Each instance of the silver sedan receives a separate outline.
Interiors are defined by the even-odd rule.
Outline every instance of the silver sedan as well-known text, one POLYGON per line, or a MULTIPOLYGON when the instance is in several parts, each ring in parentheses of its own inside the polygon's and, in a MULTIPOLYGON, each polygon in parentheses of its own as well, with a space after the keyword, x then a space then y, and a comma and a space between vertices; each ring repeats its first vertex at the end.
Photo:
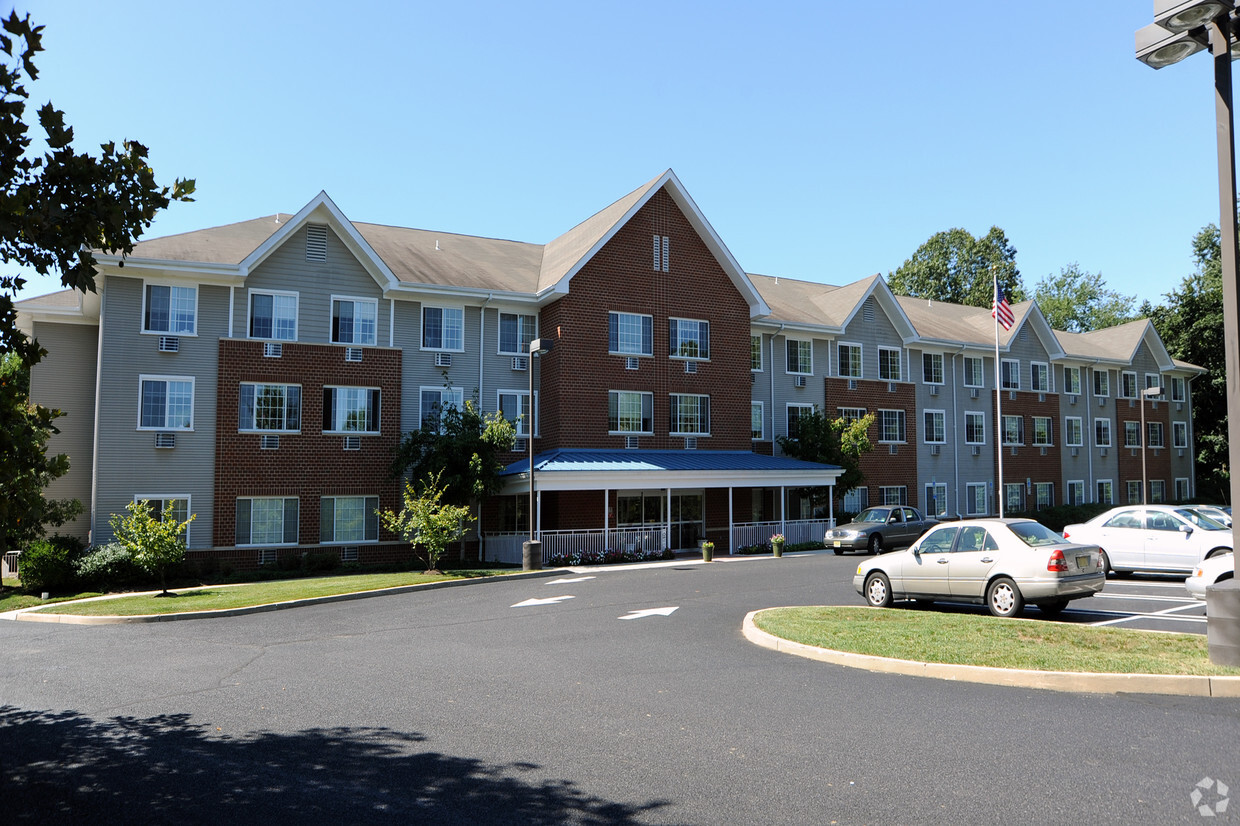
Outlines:
POLYGON ((1029 519, 982 519, 961 521, 931 529, 907 550, 884 554, 858 564, 853 585, 872 607, 889 607, 894 600, 911 599, 921 602, 946 601, 985 604, 994 616, 1009 617, 1020 615, 1026 602, 1036 604, 1045 614, 1058 614, 1071 600, 1091 596, 1104 588, 1105 578, 1102 556, 1097 546, 1075 544, 1037 522, 1029 519))

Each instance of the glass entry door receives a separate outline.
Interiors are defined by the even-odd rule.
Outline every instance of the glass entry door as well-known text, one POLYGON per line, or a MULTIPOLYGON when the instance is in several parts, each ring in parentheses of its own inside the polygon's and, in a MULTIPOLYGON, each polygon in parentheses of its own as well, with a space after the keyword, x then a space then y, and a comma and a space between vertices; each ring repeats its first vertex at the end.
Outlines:
MULTIPOLYGON (((701 490, 691 491, 673 491, 670 498, 670 530, 669 545, 673 550, 696 548, 704 535, 704 496, 701 490)), ((668 500, 667 491, 622 491, 618 494, 617 527, 662 528, 669 523, 667 511, 668 500)))

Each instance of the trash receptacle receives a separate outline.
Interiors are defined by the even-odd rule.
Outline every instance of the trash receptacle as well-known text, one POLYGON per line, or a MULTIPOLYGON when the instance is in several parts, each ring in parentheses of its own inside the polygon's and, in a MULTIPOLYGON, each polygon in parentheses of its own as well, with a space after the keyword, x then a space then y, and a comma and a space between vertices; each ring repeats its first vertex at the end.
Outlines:
POLYGON ((542 553, 540 540, 529 540, 522 543, 522 565, 524 571, 538 570, 542 570, 542 553))

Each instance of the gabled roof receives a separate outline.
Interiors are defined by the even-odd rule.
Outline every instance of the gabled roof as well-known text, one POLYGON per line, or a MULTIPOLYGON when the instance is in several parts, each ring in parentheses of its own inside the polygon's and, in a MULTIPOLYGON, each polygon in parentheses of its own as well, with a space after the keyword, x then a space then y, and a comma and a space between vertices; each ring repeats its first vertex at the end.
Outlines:
POLYGON ((236 266, 286 224, 291 217, 288 213, 275 215, 227 225, 141 241, 136 244, 129 258, 162 261, 219 264, 236 266))
POLYGON ((861 309, 867 299, 873 296, 905 341, 917 334, 904 310, 881 276, 877 274, 843 286, 836 286, 769 276, 751 275, 750 279, 759 290, 770 309, 770 314, 764 321, 802 327, 821 327, 824 332, 841 333, 861 309))
POLYGON ((1172 359, 1149 319, 1140 319, 1108 328, 1082 333, 1057 332, 1067 356, 1086 360, 1099 359, 1127 364, 1132 362, 1142 343, 1146 344, 1160 370, 1183 369, 1204 372, 1202 368, 1172 359))

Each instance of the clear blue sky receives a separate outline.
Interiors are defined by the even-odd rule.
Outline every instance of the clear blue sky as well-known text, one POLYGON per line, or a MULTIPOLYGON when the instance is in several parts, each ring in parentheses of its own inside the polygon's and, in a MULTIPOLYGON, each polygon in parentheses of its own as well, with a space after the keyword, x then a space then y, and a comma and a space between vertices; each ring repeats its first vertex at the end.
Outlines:
MULTIPOLYGON (((131 136, 149 145, 158 178, 196 177, 197 202, 172 206, 146 233, 151 238, 298 209, 324 189, 352 220, 544 243, 666 169, 672 167, 741 265, 750 272, 839 284, 895 269, 933 234, 957 226, 979 235, 998 224, 1013 242, 1026 289, 1071 262, 1102 276, 1111 288, 1156 302, 1192 271, 1190 239, 1219 216, 1211 60, 1203 54, 1157 72, 1134 60, 1133 32, 1153 19, 1150 0, 1048 0, 1042 3, 954 2, 581 2, 214 2, 44 0, 26 8, 46 29, 32 103, 53 102, 74 126, 79 147, 131 136)), ((27 286, 23 298, 59 288, 44 281, 27 286)))

